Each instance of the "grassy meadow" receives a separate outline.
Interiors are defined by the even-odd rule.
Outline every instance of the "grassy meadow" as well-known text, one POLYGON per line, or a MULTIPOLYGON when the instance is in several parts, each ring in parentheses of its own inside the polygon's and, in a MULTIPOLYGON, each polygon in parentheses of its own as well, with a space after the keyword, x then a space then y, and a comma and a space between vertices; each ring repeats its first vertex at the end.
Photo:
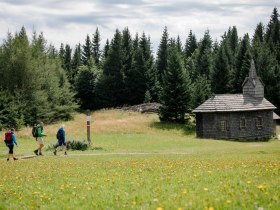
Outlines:
MULTIPOLYGON (((168 209, 255 209, 259 210, 268 209, 279 209, 280 203, 280 141, 275 139, 265 142, 238 142, 195 138, 195 133, 185 126, 160 123, 157 114, 142 114, 134 112, 124 112, 120 110, 100 110, 92 113, 91 134, 92 147, 85 151, 69 151, 69 155, 64 156, 62 152, 58 152, 58 156, 54 156, 52 151, 44 151, 44 156, 33 157, 33 151, 37 146, 36 142, 31 136, 31 128, 25 128, 15 133, 20 147, 15 147, 15 153, 21 160, 6 162, 6 156, 8 150, 2 142, 0 146, 0 209, 153 209, 157 210, 168 209)), ((61 122, 65 124, 67 139, 86 140, 86 116, 78 113, 73 121, 61 122)), ((46 145, 56 143, 55 135, 60 123, 45 126, 44 131, 48 135, 45 139, 46 145)), ((276 133, 280 134, 279 126, 276 133)))

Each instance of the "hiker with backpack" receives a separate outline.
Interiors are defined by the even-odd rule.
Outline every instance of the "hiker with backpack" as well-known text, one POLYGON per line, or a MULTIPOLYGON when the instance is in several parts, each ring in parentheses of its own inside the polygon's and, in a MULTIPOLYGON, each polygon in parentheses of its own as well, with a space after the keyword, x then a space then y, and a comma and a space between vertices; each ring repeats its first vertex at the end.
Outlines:
MULTIPOLYGON (((42 153, 42 149, 44 146, 44 142, 43 137, 46 136, 43 131, 43 126, 44 126, 43 122, 39 122, 41 123, 37 125, 33 135, 38 143, 39 145, 39 147, 35 150, 34 151, 34 152, 37 156, 40 155, 42 156, 43 155, 42 153)), ((32 132, 33 134, 33 129, 32 132)))
POLYGON ((67 148, 65 134, 65 128, 64 130, 65 126, 64 125, 60 125, 62 126, 58 129, 56 136, 56 137, 58 141, 58 143, 56 145, 54 153, 53 151, 54 155, 57 155, 58 147, 59 149, 62 148, 62 150, 64 146, 64 154, 67 155, 67 148))
POLYGON ((5 133, 5 139, 4 141, 6 145, 9 149, 9 152, 7 158, 7 160, 8 162, 11 156, 14 160, 18 160, 19 159, 14 156, 13 147, 14 149, 14 144, 18 146, 14 132, 15 130, 16 129, 12 128, 6 132, 5 133))

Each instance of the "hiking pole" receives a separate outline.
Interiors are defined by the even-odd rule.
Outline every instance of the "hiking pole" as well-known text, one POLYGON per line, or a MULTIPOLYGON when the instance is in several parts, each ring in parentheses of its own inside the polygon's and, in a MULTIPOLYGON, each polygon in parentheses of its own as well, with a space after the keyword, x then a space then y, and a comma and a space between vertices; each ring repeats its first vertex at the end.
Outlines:
POLYGON ((90 135, 90 120, 91 122, 90 110, 87 110, 87 114, 86 118, 87 124, 87 138, 88 144, 91 144, 90 135))

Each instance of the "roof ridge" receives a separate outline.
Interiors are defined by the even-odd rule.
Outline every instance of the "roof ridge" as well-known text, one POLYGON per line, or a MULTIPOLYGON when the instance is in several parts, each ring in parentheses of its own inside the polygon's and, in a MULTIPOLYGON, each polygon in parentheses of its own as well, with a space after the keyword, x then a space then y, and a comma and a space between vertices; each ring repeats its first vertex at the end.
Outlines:
POLYGON ((265 98, 261 98, 261 101, 259 98, 255 98, 249 95, 237 94, 216 94, 207 100, 202 104, 192 111, 195 112, 230 112, 243 111, 264 110, 272 110, 277 108, 265 98))

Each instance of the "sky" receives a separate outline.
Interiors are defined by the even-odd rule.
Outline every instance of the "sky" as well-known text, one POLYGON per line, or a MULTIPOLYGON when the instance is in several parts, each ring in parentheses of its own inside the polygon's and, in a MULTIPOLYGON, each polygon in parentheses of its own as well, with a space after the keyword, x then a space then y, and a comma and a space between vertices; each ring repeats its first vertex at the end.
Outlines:
POLYGON ((171 0, 0 0, 0 45, 6 39, 8 32, 14 33, 20 31, 21 27, 24 26, 30 38, 34 30, 38 33, 43 32, 44 36, 48 43, 53 45, 58 49, 61 43, 68 44, 73 48, 79 43, 84 44, 87 33, 91 38, 97 27, 101 36, 101 45, 103 46, 107 39, 111 40, 117 28, 122 31, 126 26, 130 31, 133 38, 137 32, 140 36, 143 32, 151 38, 152 45, 154 53, 156 51, 162 35, 164 27, 167 26, 168 32, 170 37, 176 37, 179 35, 184 45, 184 43, 191 29, 199 41, 202 38, 206 30, 209 30, 211 37, 215 40, 220 40, 220 38, 229 27, 236 26, 240 38, 246 33, 252 36, 257 24, 261 21, 265 26, 269 22, 270 16, 274 7, 276 7, 280 13, 280 0, 171 0))

